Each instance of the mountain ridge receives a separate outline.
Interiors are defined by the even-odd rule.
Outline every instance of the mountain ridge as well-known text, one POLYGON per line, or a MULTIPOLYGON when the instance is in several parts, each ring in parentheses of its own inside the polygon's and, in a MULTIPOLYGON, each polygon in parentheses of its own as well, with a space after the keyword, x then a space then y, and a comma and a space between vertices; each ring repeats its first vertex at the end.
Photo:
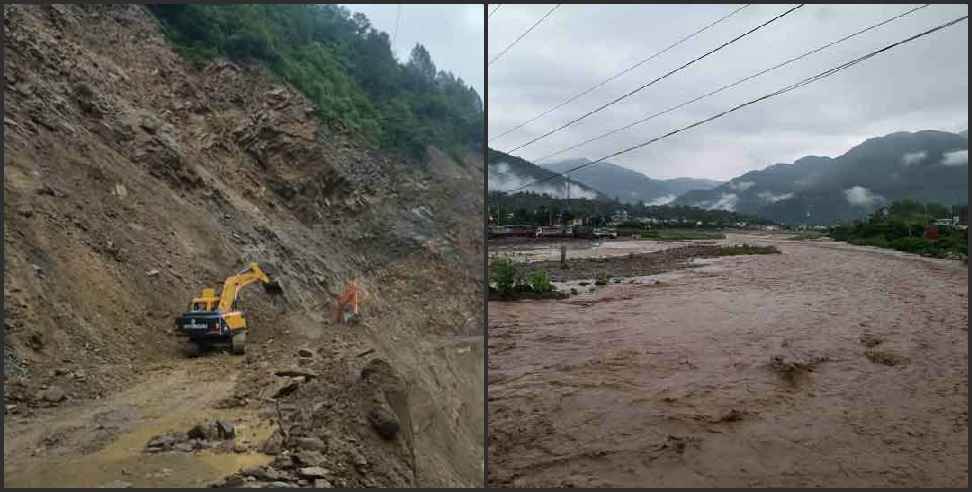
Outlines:
POLYGON ((526 190, 550 195, 556 197, 561 197, 565 195, 565 180, 570 182, 570 197, 575 198, 607 198, 604 193, 577 180, 565 178, 558 173, 537 165, 524 159, 501 152, 491 148, 487 148, 488 180, 488 191, 496 191, 509 192, 530 184, 536 181, 542 181, 535 185, 527 186, 526 190))
MULTIPOLYGON (((596 165, 587 167, 571 173, 572 178, 624 203, 638 203, 643 202, 653 205, 659 205, 671 202, 684 193, 696 189, 711 189, 724 182, 715 180, 683 177, 667 179, 655 179, 637 171, 609 162, 601 162, 596 165)), ((542 164, 538 166, 558 173, 562 173, 580 165, 593 162, 585 158, 577 158, 542 164)))
POLYGON ((826 223, 860 218, 882 205, 895 200, 908 199, 939 202, 949 205, 966 203, 968 189, 967 134, 928 130, 913 132, 901 131, 867 139, 836 157, 811 155, 802 157, 791 163, 776 163, 759 170, 748 171, 713 189, 690 191, 678 197, 673 203, 708 208, 719 208, 754 214, 785 223, 826 223))

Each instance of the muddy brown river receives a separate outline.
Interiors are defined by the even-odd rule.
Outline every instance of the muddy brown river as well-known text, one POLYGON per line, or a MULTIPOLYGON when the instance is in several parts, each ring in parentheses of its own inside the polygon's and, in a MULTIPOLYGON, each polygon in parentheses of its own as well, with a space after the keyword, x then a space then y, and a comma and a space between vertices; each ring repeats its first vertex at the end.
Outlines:
POLYGON ((775 244, 783 254, 717 258, 698 266, 628 283, 611 284, 562 300, 488 303, 489 484, 495 486, 968 486, 967 376, 968 270, 961 262, 923 258, 896 252, 827 241, 788 241, 779 236, 730 235, 723 243, 775 244))

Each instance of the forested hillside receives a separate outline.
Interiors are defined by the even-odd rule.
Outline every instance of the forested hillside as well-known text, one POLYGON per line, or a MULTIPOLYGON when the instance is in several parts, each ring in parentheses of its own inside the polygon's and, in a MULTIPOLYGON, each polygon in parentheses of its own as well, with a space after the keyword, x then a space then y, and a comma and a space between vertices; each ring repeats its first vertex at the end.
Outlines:
POLYGON ((673 203, 708 208, 718 208, 759 215, 778 222, 823 224, 863 218, 878 208, 900 200, 914 200, 956 205, 967 203, 968 187, 968 136, 948 132, 927 130, 915 132, 899 132, 866 140, 838 157, 806 156, 790 164, 776 164, 761 170, 748 172, 710 190, 692 191, 681 196, 673 203))
MULTIPOLYGON (((608 162, 601 162, 595 165, 583 168, 571 173, 572 178, 622 202, 636 204, 644 202, 650 205, 660 205, 669 203, 688 191, 697 190, 707 190, 720 186, 723 182, 709 179, 693 178, 653 179, 642 173, 608 162)), ((544 168, 557 173, 563 173, 592 161, 585 158, 565 160, 539 165, 544 168)))
MULTIPOLYGON (((520 158, 496 150, 491 148, 487 148, 488 180, 488 187, 490 191, 510 192, 524 186, 526 191, 540 193, 556 197, 563 196, 566 191, 565 182, 566 178, 557 173, 520 158)), ((607 198, 602 193, 574 179, 569 179, 570 184, 570 196, 576 198, 607 198)))
POLYGON ((153 5, 149 8, 161 21, 164 33, 183 55, 193 61, 204 62, 220 55, 239 62, 259 62, 304 93, 316 105, 318 114, 323 121, 380 147, 420 157, 430 145, 448 150, 480 145, 483 132, 483 106, 479 94, 450 72, 437 70, 429 52, 420 44, 415 46, 407 63, 398 63, 391 49, 388 34, 372 27, 367 17, 337 5, 153 5))
POLYGON ((616 214, 623 211, 632 219, 641 217, 658 219, 664 221, 678 221, 686 226, 694 226, 699 220, 707 225, 734 225, 741 222, 752 224, 771 224, 771 221, 755 216, 718 209, 705 209, 687 206, 666 205, 654 206, 625 203, 615 200, 601 198, 595 199, 571 199, 568 204, 563 198, 553 197, 546 193, 528 192, 509 193, 490 191, 487 198, 490 217, 498 224, 556 225, 562 219, 586 218, 592 225, 604 225, 610 222, 616 214))

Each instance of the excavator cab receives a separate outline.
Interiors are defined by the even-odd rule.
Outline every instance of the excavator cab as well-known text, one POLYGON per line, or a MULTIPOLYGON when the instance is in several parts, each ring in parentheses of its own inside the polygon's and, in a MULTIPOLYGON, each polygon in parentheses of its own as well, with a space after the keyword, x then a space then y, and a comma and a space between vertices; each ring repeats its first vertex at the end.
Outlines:
POLYGON ((215 289, 211 288, 204 288, 201 296, 193 299, 189 307, 189 312, 193 312, 214 311, 219 299, 216 295, 215 289))

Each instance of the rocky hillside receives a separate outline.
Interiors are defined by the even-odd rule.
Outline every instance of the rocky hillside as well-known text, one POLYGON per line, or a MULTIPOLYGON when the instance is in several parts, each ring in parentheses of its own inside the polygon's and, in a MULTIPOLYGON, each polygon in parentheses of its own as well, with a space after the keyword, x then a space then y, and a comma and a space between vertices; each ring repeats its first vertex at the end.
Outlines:
MULTIPOLYGON (((268 266, 285 289, 285 303, 273 303, 254 287, 242 294, 251 326, 249 351, 243 364, 222 367, 238 379, 233 405, 255 410, 284 400, 294 432, 336 443, 316 458, 336 486, 480 485, 482 478, 482 161, 472 152, 459 162, 431 147, 425 160, 417 163, 364 145, 355 135, 318 123, 312 102, 259 67, 219 59, 197 68, 173 51, 152 14, 140 6, 54 6, 5 6, 4 233, 5 381, 7 429, 28 428, 37 417, 112 395, 122 388, 159 382, 161 369, 185 363, 172 322, 203 286, 214 286, 252 260, 268 266), (334 325, 331 315, 334 297, 355 277, 366 292, 361 326, 334 325), (281 383, 276 372, 293 364, 299 347, 316 354, 314 384, 297 384, 285 395, 266 391, 281 383), (402 423, 422 423, 422 432, 401 432, 391 446, 369 426, 367 414, 380 407, 402 423), (372 392, 376 384, 360 372, 377 363, 398 381, 396 392, 372 392)), ((5 446, 5 462, 26 455, 5 446)), ((298 484, 301 478, 284 472, 280 479, 298 484)), ((276 460, 273 465, 285 471, 295 465, 276 460)))
POLYGON ((806 156, 790 164, 776 164, 762 170, 749 172, 711 190, 690 192, 678 197, 676 204, 723 209, 758 215, 780 222, 822 224, 864 217, 876 208, 896 200, 908 199, 954 205, 967 203, 968 187, 967 135, 936 131, 915 132, 900 132, 866 140, 839 157, 806 156))

